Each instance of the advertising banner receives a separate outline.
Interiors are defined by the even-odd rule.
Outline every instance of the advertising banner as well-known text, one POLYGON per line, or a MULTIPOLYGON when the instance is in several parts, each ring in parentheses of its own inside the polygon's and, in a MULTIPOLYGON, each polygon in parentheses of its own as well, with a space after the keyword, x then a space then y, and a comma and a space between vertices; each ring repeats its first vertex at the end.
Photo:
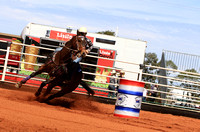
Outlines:
MULTIPOLYGON (((50 37, 51 39, 55 39, 65 41, 69 41, 72 37, 76 35, 77 34, 75 34, 64 32, 57 31, 51 30, 50 33, 50 37)), ((94 37, 87 36, 87 38, 89 38, 92 42, 93 44, 94 38, 94 37)))
MULTIPOLYGON (((111 59, 115 59, 116 53, 116 51, 114 50, 104 49, 100 49, 100 53, 99 56, 105 58, 111 59)), ((99 58, 98 61, 97 65, 102 66, 110 67, 112 68, 114 64, 114 61, 110 60, 103 59, 99 58)), ((96 74, 103 75, 108 76, 110 75, 112 70, 108 68, 98 67, 96 71, 96 74)), ((95 81, 103 82, 104 83, 109 82, 109 77, 97 76, 99 75, 97 75, 95 79, 95 81)))

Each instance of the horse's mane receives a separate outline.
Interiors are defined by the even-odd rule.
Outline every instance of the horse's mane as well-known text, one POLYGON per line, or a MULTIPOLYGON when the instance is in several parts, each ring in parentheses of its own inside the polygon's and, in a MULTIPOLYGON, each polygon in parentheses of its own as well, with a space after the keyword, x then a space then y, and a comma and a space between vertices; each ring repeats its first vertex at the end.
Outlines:
POLYGON ((73 42, 74 44, 76 40, 76 36, 73 36, 72 39, 71 39, 65 43, 64 47, 72 48, 73 44, 73 42))
POLYGON ((58 65, 63 63, 71 58, 71 54, 73 50, 77 50, 76 41, 76 36, 73 36, 72 39, 71 39, 65 43, 64 48, 63 46, 62 50, 58 51, 55 56, 55 60, 54 62, 58 65))

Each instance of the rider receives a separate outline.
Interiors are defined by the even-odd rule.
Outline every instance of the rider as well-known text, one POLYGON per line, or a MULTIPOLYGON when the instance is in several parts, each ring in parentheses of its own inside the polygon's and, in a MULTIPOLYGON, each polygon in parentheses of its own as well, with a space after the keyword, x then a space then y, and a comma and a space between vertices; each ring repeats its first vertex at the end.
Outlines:
MULTIPOLYGON (((77 32, 77 36, 82 36, 84 37, 86 41, 85 47, 86 51, 85 49, 85 53, 84 57, 85 56, 89 53, 90 53, 91 49, 93 48, 93 44, 90 39, 89 39, 86 37, 87 33, 87 29, 86 27, 82 27, 78 29, 77 32)), ((59 76, 57 75, 61 74, 61 71, 59 70, 64 69, 67 71, 68 67, 67 69, 65 64, 61 66, 60 66, 53 70, 53 75, 55 76, 59 76)), ((83 56, 76 56, 76 57, 73 61, 73 62, 78 64, 78 63, 82 60, 83 56)), ((72 67, 74 68, 73 71, 80 70, 81 70, 80 66, 78 65, 76 66, 78 67, 72 67)), ((60 46, 59 48, 58 48, 55 50, 56 52, 62 49, 60 46)))
MULTIPOLYGON (((77 32, 77 36, 84 36, 84 37, 86 41, 85 47, 86 51, 85 50, 86 55, 90 52, 93 47, 93 42, 92 44, 91 40, 86 37, 87 33, 87 28, 83 27, 82 27, 78 29, 77 32)), ((82 57, 78 57, 73 61, 77 63, 81 61, 82 59, 82 57)))
MULTIPOLYGON (((90 39, 89 39, 86 37, 87 33, 87 29, 84 27, 82 27, 77 30, 77 36, 82 36, 84 37, 86 41, 85 47, 86 51, 85 49, 85 54, 84 56, 80 56, 78 57, 77 55, 76 59, 74 59, 72 63, 74 63, 73 68, 69 66, 66 64, 63 65, 58 67, 59 68, 56 68, 52 71, 54 72, 52 76, 56 77, 61 76, 63 76, 63 79, 66 78, 66 73, 67 75, 68 73, 67 77, 68 76, 67 78, 70 79, 71 79, 71 78, 75 71, 76 72, 81 72, 81 68, 79 63, 82 59, 84 57, 89 53, 90 53, 91 49, 93 48, 93 44, 90 39), (65 70, 65 72, 62 71, 65 70)), ((81 81, 80 85, 81 84, 88 92, 90 96, 91 93, 93 96, 94 92, 94 91, 89 88, 85 82, 81 81)), ((54 80, 54 78, 53 78, 49 80, 48 79, 46 83, 48 83, 54 80)), ((60 47, 55 50, 58 51, 62 49, 62 47, 61 49, 60 47)))
MULTIPOLYGON (((89 52, 90 54, 91 49, 93 48, 93 44, 90 39, 89 39, 86 37, 87 33, 87 28, 86 27, 82 27, 77 30, 77 35, 75 36, 80 36, 84 37, 86 41, 85 47, 86 51, 85 49, 85 54, 86 56, 89 52)), ((82 57, 78 57, 73 61, 77 63, 81 61, 82 59, 82 57)), ((56 48, 55 52, 57 52, 63 49, 61 48, 63 47, 59 47, 57 48, 56 48)))

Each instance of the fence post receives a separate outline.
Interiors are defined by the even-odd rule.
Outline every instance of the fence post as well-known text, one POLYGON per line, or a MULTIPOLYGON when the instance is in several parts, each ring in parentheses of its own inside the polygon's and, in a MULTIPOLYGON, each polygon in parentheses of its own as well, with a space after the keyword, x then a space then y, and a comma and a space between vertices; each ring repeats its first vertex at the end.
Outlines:
MULTIPOLYGON (((165 60, 165 56, 164 51, 162 54, 160 67, 162 67, 166 68, 165 60)), ((168 82, 166 78, 160 78, 159 76, 158 81, 159 84, 168 85, 168 82)), ((167 77, 167 74, 166 70, 162 69, 159 70, 159 75, 167 77)), ((167 89, 169 88, 162 86, 160 88, 161 91, 166 92, 167 92, 167 89)), ((161 93, 161 98, 165 99, 166 97, 166 93, 161 93)), ((166 101, 164 100, 162 100, 162 104, 165 104, 166 101)))
POLYGON ((140 64, 139 67, 140 67, 139 74, 138 81, 142 81, 142 76, 143 70, 145 66, 144 64, 140 64))
POLYGON ((8 60, 10 49, 10 45, 11 47, 12 42, 6 42, 8 43, 7 48, 7 50, 4 63, 4 67, 2 77, 2 81, 6 80, 5 79, 5 77, 7 66, 8 60))

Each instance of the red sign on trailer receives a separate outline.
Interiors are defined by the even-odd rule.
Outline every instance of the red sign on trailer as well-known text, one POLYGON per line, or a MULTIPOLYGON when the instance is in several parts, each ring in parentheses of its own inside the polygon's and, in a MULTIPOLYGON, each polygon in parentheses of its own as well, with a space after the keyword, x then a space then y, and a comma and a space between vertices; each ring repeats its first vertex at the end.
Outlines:
MULTIPOLYGON (((97 65, 102 66, 111 67, 109 68, 108 68, 98 67, 97 72, 96 70, 96 74, 98 74, 108 76, 111 74, 111 69, 109 69, 112 68, 113 68, 114 62, 115 61, 103 59, 99 58, 98 61, 97 65)), ((116 51, 114 50, 104 49, 100 49, 100 53, 99 56, 105 58, 111 59, 115 59, 116 53, 116 51)), ((101 77, 97 75, 95 79, 96 81, 105 82, 103 83, 108 82, 109 82, 109 77, 101 77)))
MULTIPOLYGON (((50 38, 53 39, 55 39, 65 41, 69 41, 72 37, 76 35, 76 34, 69 33, 57 31, 51 30, 50 34, 50 38)), ((87 36, 87 38, 88 38, 93 42, 94 41, 94 37, 87 36)))

